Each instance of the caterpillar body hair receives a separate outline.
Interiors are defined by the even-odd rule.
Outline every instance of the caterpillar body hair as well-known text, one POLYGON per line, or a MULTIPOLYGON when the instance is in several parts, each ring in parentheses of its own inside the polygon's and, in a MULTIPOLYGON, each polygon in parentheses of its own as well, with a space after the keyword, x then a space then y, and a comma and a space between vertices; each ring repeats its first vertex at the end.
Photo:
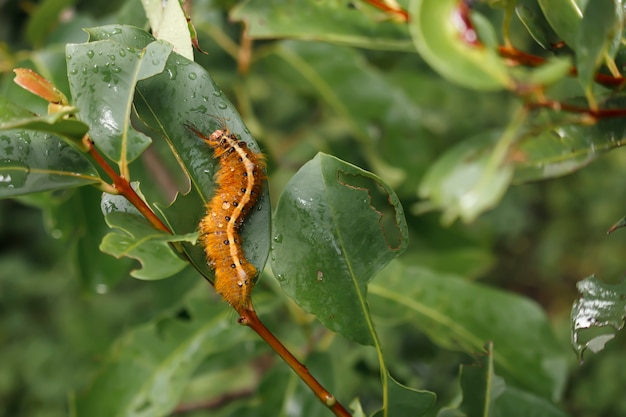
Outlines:
POLYGON ((250 299, 257 273, 256 268, 245 258, 242 248, 239 229, 250 210, 258 202, 265 177, 265 161, 262 154, 253 152, 247 145, 227 129, 214 131, 207 137, 192 125, 185 125, 188 129, 206 142, 213 150, 214 157, 219 160, 219 168, 215 174, 216 188, 214 195, 206 205, 206 213, 199 225, 200 236, 199 240, 205 251, 208 262, 215 272, 215 289, 223 298, 237 310, 251 308, 250 299))

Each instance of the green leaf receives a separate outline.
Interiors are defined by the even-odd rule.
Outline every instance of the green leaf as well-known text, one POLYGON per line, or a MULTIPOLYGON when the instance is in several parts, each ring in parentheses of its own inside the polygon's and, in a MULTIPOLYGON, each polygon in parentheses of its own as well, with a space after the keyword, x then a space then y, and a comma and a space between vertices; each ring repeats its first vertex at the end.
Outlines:
POLYGON ((306 0, 291 1, 287 3, 279 0, 252 0, 241 3, 231 10, 230 17, 233 21, 246 21, 249 37, 264 39, 283 38, 320 41, 371 49, 414 52, 404 23, 392 21, 387 14, 363 3, 354 3, 348 0, 340 0, 317 2, 306 0))
POLYGON ((530 417, 534 416, 549 417, 564 417, 568 415, 560 410, 553 404, 542 398, 514 387, 507 386, 502 378, 495 373, 494 358, 494 347, 492 343, 488 343, 486 353, 478 357, 477 363, 472 365, 462 365, 459 379, 463 398, 462 403, 456 408, 443 408, 436 417, 462 417, 483 416, 530 417))
POLYGON ((494 373, 493 343, 488 343, 486 349, 486 355, 480 356, 478 364, 471 366, 462 366, 460 374, 460 383, 463 393, 463 402, 459 408, 468 416, 488 416, 495 415, 495 402, 503 393, 505 389, 505 381, 494 373))
MULTIPOLYGON (((81 109, 80 118, 90 126, 89 134, 98 148, 109 158, 124 167, 138 156, 150 143, 149 138, 132 128, 130 118, 136 83, 140 80, 148 78, 163 71, 166 61, 172 50, 172 46, 161 41, 152 42, 141 50, 115 41, 110 38, 116 31, 123 34, 122 27, 111 27, 108 40, 100 40, 83 44, 69 44, 66 48, 69 81, 73 100, 77 107, 81 109)), ((92 29, 90 34, 98 32, 92 29)))
POLYGON ((617 331, 621 330, 624 326, 626 318, 626 280, 616 285, 607 284, 599 281, 593 274, 578 283, 577 287, 582 297, 573 304, 571 316, 571 337, 573 346, 581 361, 586 348, 596 353, 602 350, 607 342, 615 337, 614 332, 608 333, 594 334, 586 340, 582 338, 584 329, 599 328, 610 326, 617 331))
POLYGON ((67 107, 62 110, 52 114, 40 115, 36 115, 23 108, 3 97, 0 97, 0 131, 18 129, 32 130, 57 135, 62 137, 75 144, 80 148, 82 145, 81 141, 88 128, 86 124, 68 116, 73 116, 78 110, 73 107, 67 107))
POLYGON ((388 410, 381 410, 375 413, 373 417, 391 416, 389 417, 400 416, 410 416, 417 417, 426 415, 427 411, 431 409, 436 400, 436 396, 433 392, 412 389, 401 384, 387 374, 389 402, 388 410))
POLYGON ((402 208, 396 194, 376 176, 326 154, 320 153, 293 176, 280 197, 274 216, 274 240, 272 254, 272 268, 285 292, 307 311, 315 315, 326 327, 362 344, 372 344, 375 332, 369 317, 369 310, 366 299, 367 285, 386 264, 405 250, 408 243, 408 233, 402 208))
POLYGON ((545 49, 552 49, 555 44, 560 40, 545 18, 537 3, 529 0, 526 4, 522 4, 515 6, 515 11, 517 16, 533 38, 539 45, 545 49))
MULTIPOLYGON (((135 105, 139 116, 149 129, 155 141, 163 141, 169 146, 171 153, 191 182, 191 189, 178 197, 171 206, 159 208, 169 226, 176 234, 185 234, 195 231, 201 218, 205 213, 205 205, 213 196, 215 188, 214 174, 219 166, 210 149, 202 140, 185 128, 184 124, 190 124, 208 134, 226 126, 255 152, 261 152, 234 107, 204 69, 199 65, 174 53, 168 60, 164 72, 140 83, 137 88, 138 95, 135 105), (172 102, 177 104, 173 111, 172 102)), ((268 187, 266 183, 256 207, 250 213, 240 231, 246 258, 260 271, 264 268, 269 252, 269 244, 271 212, 268 187)), ((214 273, 208 268, 203 248, 182 244, 192 263, 209 278, 214 273)))
POLYGON ((443 224, 451 224, 458 216, 467 223, 475 220, 480 214, 496 205, 507 190, 513 176, 514 170, 512 165, 501 161, 494 160, 496 144, 502 140, 500 132, 487 132, 462 142, 451 148, 430 167, 422 180, 419 190, 420 197, 429 199, 417 206, 419 210, 438 209, 443 211, 442 220, 443 224))
POLYGON ((427 334, 435 343, 444 348, 464 351, 471 354, 482 350, 485 343, 491 340, 496 348, 494 362, 507 379, 511 378, 530 391, 554 400, 559 398, 563 388, 566 370, 566 350, 557 340, 543 311, 534 303, 524 298, 450 275, 437 274, 417 267, 405 267, 398 263, 384 271, 378 280, 373 282, 369 287, 372 310, 379 317, 393 317, 397 320, 406 320, 427 334))
POLYGON ((113 212, 105 216, 107 224, 115 230, 105 236, 100 246, 101 250, 114 256, 135 258, 142 264, 142 268, 131 272, 132 276, 141 279, 152 280, 166 278, 182 270, 188 264, 175 254, 169 244, 171 242, 188 242, 195 244, 197 233, 192 233, 185 235, 173 235, 157 230, 142 217, 130 213, 120 212, 113 212))
POLYGON ((191 375, 202 362, 213 355, 236 348, 242 341, 243 329, 226 324, 232 318, 221 303, 211 303, 205 299, 192 299, 187 304, 186 312, 190 319, 166 317, 128 331, 114 344, 106 358, 103 365, 89 386, 77 396, 74 406, 77 416, 104 417, 116 417, 145 416, 156 417, 168 415, 176 405, 191 375))
POLYGON ((606 58, 609 58, 608 53, 610 47, 613 42, 613 38, 617 35, 621 36, 621 27, 622 25, 621 16, 618 16, 617 10, 618 4, 621 9, 621 0, 616 5, 616 0, 594 0, 589 2, 585 8, 583 17, 578 32, 576 39, 576 61, 578 73, 578 77, 583 87, 588 93, 588 95, 592 94, 591 87, 597 69, 606 58))
MULTIPOLYGON (((514 145, 510 153, 510 158, 515 165, 514 183, 521 183, 557 177, 572 173, 586 166, 607 151, 623 146, 626 140, 626 127, 622 118, 614 117, 598 119, 594 124, 583 124, 580 119, 553 112, 544 112, 533 117, 534 122, 514 145)), ((626 106, 625 96, 620 94, 606 100, 601 104, 604 110, 620 109, 626 106)), ((585 99, 577 98, 567 102, 575 106, 584 105, 585 99)))
POLYGON ((411 18, 409 26, 414 45, 424 60, 445 78, 462 86, 479 90, 496 90, 513 87, 513 81, 504 62, 495 51, 488 48, 473 45, 465 38, 467 30, 475 34, 474 30, 464 27, 458 0, 442 0, 438 1, 420 0, 412 0, 409 7, 409 14, 411 18))
POLYGON ((53 135, 39 131, 23 130, 23 128, 48 130, 48 125, 52 131, 59 130, 65 132, 79 130, 83 127, 73 123, 53 122, 54 126, 46 124, 58 117, 34 117, 31 113, 4 99, 0 98, 0 160, 0 197, 8 197, 42 191, 76 187, 100 182, 98 172, 84 154, 53 135))
POLYGON ((537 1, 550 25, 566 44, 573 48, 576 44, 576 38, 583 15, 582 11, 587 3, 593 3, 588 0, 537 0, 537 1))
POLYGON ((538 416, 545 417, 569 417, 569 415, 547 400, 530 393, 511 386, 507 386, 503 394, 497 399, 496 406, 496 415, 510 417, 534 417, 538 416))

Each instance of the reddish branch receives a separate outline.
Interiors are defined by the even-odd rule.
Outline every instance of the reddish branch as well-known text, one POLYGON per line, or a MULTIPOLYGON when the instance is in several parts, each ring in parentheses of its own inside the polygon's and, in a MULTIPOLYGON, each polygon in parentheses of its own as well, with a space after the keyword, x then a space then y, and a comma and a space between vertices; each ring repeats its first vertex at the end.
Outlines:
MULTIPOLYGON (((526 53, 510 46, 501 46, 497 49, 500 55, 518 64, 533 67, 537 67, 546 63, 546 59, 542 57, 526 53)), ((599 83, 606 86, 618 86, 623 84, 625 80, 624 77, 616 77, 606 74, 597 73, 595 76, 595 80, 599 83)), ((576 67, 571 67, 570 72, 570 76, 577 76, 577 71, 576 67)))
POLYGON ((253 330, 279 355, 310 388, 320 400, 324 404, 338 417, 350 417, 351 415, 336 399, 333 395, 322 386, 309 372, 305 365, 298 361, 293 355, 267 328, 260 320, 252 307, 248 310, 243 311, 239 321, 242 324, 247 326, 253 330))
POLYGON ((157 229, 172 234, 172 232, 155 214, 144 201, 135 191, 128 180, 117 173, 100 154, 95 147, 93 141, 87 136, 82 140, 87 147, 87 151, 93 159, 105 172, 113 182, 115 189, 140 211, 140 213, 157 229))

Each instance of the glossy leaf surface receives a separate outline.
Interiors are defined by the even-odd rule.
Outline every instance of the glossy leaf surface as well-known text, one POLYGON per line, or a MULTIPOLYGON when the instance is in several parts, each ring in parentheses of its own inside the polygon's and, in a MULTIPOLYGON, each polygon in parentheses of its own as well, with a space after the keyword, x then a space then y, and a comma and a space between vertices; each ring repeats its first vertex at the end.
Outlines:
POLYGON ((42 191, 76 187, 100 182, 98 173, 85 155, 55 136, 37 130, 56 130, 69 136, 83 131, 84 124, 77 122, 64 121, 60 115, 38 117, 6 100, 0 99, 0 197, 6 197, 42 191))
POLYGON ((163 71, 166 61, 172 50, 172 46, 166 43, 155 41, 142 48, 138 48, 118 42, 124 38, 112 38, 123 33, 123 26, 116 26, 105 29, 101 28, 92 29, 90 33, 90 42, 82 44, 68 44, 66 49, 68 68, 68 75, 73 101, 81 110, 80 117, 90 125, 90 136, 100 150, 109 158, 123 167, 136 158, 151 142, 145 135, 137 131, 131 126, 130 118, 136 83, 140 80, 150 77, 163 71), (93 34, 100 35, 105 40, 94 40, 93 34))
POLYGON ((374 175, 333 157, 321 153, 305 165, 293 176, 280 198, 274 217, 274 240, 272 254, 272 268, 285 292, 304 309, 317 316, 324 325, 348 338, 363 344, 372 344, 374 332, 369 315, 367 300, 367 285, 388 262, 404 251, 408 242, 406 225, 402 208, 394 192, 374 175), (381 200, 375 197, 382 191, 381 200))
POLYGON ((602 282, 593 275, 576 284, 582 297, 573 304, 571 317, 572 323, 571 333, 573 346, 581 360, 586 348, 596 353, 602 350, 607 342, 615 337, 615 332, 604 333, 585 338, 583 334, 585 329, 605 327, 609 326, 618 331, 624 327, 626 316, 626 281, 615 285, 607 284, 602 282))

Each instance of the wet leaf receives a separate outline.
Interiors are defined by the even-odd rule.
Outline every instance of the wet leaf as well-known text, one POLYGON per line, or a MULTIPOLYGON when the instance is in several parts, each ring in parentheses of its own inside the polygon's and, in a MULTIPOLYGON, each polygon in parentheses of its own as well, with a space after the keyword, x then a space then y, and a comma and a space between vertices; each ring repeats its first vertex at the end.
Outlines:
POLYGON ((58 130, 71 137, 85 128, 82 123, 64 123, 60 114, 41 117, 34 116, 29 112, 0 97, 0 197, 8 197, 42 191, 76 187, 100 182, 98 172, 85 155, 55 136, 50 134, 27 129, 58 130))
POLYGON ((372 344, 375 331, 370 319, 367 301, 367 285, 386 264, 405 250, 408 243, 408 233, 402 208, 396 194, 376 176, 328 155, 320 153, 293 176, 280 197, 274 217, 274 240, 272 254, 272 268, 285 292, 307 311, 315 315, 326 327, 362 344, 372 344))
MULTIPOLYGON (((81 110, 79 117, 90 126, 89 134, 98 148, 109 158, 124 168, 140 154, 150 143, 149 138, 131 127, 130 118, 136 83, 140 80, 148 78, 163 71, 166 61, 172 50, 172 46, 163 42, 155 41, 140 49, 120 43, 110 37, 118 32, 123 33, 121 26, 109 28, 108 39, 92 41, 82 44, 68 44, 66 48, 69 81, 73 101, 81 110)), ((91 30, 90 40, 94 38, 97 31, 91 30)))
POLYGON ((626 281, 614 285, 603 283, 592 275, 577 283, 577 287, 582 297, 573 304, 571 316, 571 332, 572 344, 581 361, 585 350, 589 349, 596 353, 602 350, 605 344, 615 336, 615 332, 592 335, 591 339, 586 340, 581 336, 584 329, 610 327, 618 331, 624 327, 626 316, 626 281))

